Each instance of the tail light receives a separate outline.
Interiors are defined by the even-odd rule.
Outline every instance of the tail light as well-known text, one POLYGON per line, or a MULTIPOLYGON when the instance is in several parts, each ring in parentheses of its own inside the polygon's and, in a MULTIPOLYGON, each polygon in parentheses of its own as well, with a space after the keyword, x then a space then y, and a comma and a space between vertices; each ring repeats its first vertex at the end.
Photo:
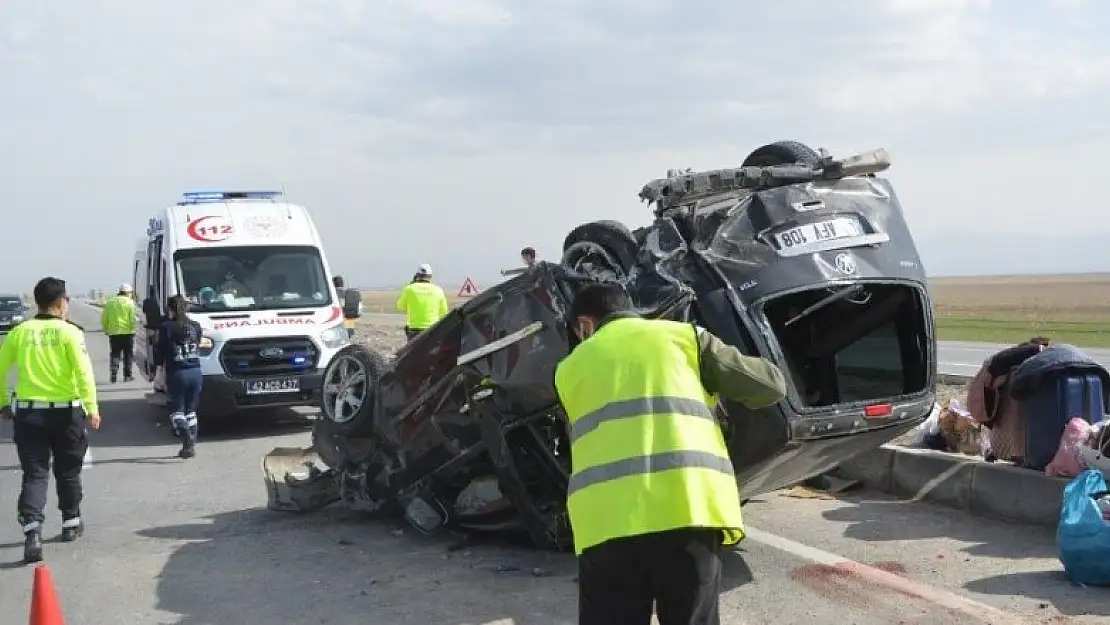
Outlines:
POLYGON ((892 415, 893 404, 885 403, 883 404, 875 404, 869 405, 864 408, 864 417, 870 419, 886 417, 892 415))

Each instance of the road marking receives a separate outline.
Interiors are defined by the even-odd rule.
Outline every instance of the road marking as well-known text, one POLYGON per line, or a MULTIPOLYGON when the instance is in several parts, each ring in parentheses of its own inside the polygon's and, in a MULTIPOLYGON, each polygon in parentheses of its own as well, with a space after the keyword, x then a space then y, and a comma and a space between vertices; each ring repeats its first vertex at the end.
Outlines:
POLYGON ((1006 623, 1021 623, 1023 619, 1013 614, 949 591, 933 587, 841 556, 748 526, 745 533, 748 539, 817 564, 833 567, 864 581, 889 589, 901 594, 967 617, 979 622, 995 625, 1006 623))

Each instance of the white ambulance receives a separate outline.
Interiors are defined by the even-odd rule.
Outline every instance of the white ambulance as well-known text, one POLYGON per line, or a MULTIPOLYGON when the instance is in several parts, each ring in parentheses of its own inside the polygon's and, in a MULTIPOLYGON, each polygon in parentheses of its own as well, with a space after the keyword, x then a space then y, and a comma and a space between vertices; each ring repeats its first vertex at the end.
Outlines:
MULTIPOLYGON (((149 220, 145 239, 134 259, 134 285, 139 302, 151 297, 163 315, 170 295, 183 294, 189 303, 189 315, 204 328, 201 348, 204 383, 198 418, 205 419, 224 417, 245 409, 318 404, 324 369, 336 352, 349 343, 342 302, 337 297, 322 242, 306 208, 283 201, 280 191, 200 191, 185 193, 183 200, 162 210, 149 220)), ((145 332, 136 333, 135 357, 140 372, 149 373, 152 362, 145 332)), ((146 321, 140 306, 140 327, 146 321)))

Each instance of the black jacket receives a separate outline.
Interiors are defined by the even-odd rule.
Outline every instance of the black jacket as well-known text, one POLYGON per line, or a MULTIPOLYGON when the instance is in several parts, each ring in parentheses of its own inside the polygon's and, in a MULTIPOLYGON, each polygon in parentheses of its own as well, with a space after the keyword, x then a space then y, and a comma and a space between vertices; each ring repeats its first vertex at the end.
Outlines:
POLYGON ((158 341, 155 346, 155 364, 164 366, 167 373, 182 369, 196 368, 200 366, 199 357, 199 345, 202 334, 202 328, 196 321, 188 320, 184 329, 180 328, 174 320, 167 320, 160 325, 158 341))

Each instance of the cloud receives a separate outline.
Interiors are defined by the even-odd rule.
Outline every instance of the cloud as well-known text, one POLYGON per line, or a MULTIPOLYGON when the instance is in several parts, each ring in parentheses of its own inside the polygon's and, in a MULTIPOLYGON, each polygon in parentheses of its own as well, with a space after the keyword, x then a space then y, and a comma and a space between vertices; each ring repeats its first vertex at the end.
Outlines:
MULTIPOLYGON (((976 179, 1005 180, 1051 156, 1083 155, 1069 166, 1074 177, 1092 177, 1110 130, 1100 103, 1110 101, 1110 48, 1103 41, 1110 14, 1100 3, 1007 4, 982 0, 854 0, 740 4, 706 0, 532 0, 526 3, 491 0, 194 0, 73 2, 38 0, 0 6, 0 131, 1 165, 13 178, 8 197, 36 211, 74 205, 75 234, 33 234, 25 241, 33 257, 56 237, 74 242, 91 233, 128 253, 149 214, 185 187, 279 180, 311 200, 333 256, 374 276, 406 273, 419 255, 439 266, 489 272, 513 257, 521 239, 555 255, 565 229, 584 219, 612 217, 643 223, 649 217, 633 195, 644 181, 676 166, 718 167, 737 162, 759 143, 787 137, 842 152, 890 147, 901 195, 912 217, 920 229, 987 227, 999 194, 976 179), (458 239, 461 219, 471 226, 470 238, 458 239), (435 253, 411 251, 435 240, 435 253)), ((1044 228, 1041 209, 1006 189, 1011 229, 1044 228)), ((1052 193, 1068 206, 1091 203, 1079 187, 1064 185, 1052 193)), ((21 213, 12 224, 34 231, 34 219, 21 213)), ((115 275, 113 265, 73 270, 115 275)))

